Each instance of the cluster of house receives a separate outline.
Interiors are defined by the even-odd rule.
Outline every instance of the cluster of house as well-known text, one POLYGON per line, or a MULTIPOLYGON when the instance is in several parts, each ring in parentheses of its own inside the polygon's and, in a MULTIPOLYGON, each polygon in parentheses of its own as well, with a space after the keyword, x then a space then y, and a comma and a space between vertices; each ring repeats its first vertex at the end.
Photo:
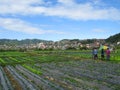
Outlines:
POLYGON ((75 42, 73 43, 68 42, 70 43, 62 43, 56 42, 58 43, 54 42, 48 43, 40 42, 42 43, 32 44, 26 45, 28 44, 20 45, 9 46, 7 45, 0 45, 0 50, 11 50, 15 49, 13 50, 26 49, 26 50, 33 49, 44 49, 42 50, 47 49, 58 49, 65 50, 71 48, 78 49, 82 48, 86 48, 89 49, 95 47, 93 46, 98 47, 100 46, 100 43, 98 42, 93 43, 89 44, 84 44, 75 42))
MULTIPOLYGON (((84 44, 80 42, 76 41, 62 40, 64 41, 52 42, 42 42, 34 44, 30 44, 16 45, 0 45, 0 50, 14 50, 27 49, 25 50, 34 49, 43 49, 41 50, 48 49, 59 49, 64 50, 72 48, 77 49, 83 49, 81 48, 86 49, 90 49, 94 47, 99 48, 102 42, 103 43, 103 41, 101 42, 102 41, 95 41, 94 43, 90 43, 84 44)), ((116 45, 120 45, 120 42, 117 42, 116 45)), ((112 46, 114 46, 113 44, 112 46)), ((105 45, 105 42, 104 43, 105 45)))

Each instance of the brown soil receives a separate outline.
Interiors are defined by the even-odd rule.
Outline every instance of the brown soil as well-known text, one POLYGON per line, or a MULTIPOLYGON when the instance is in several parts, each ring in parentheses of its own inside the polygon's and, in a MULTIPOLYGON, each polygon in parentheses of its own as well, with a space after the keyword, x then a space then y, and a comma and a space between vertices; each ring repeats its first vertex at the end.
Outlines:
POLYGON ((4 70, 7 76, 11 83, 13 88, 15 89, 13 90, 22 90, 22 87, 20 85, 14 78, 9 71, 5 68, 4 69, 4 70))

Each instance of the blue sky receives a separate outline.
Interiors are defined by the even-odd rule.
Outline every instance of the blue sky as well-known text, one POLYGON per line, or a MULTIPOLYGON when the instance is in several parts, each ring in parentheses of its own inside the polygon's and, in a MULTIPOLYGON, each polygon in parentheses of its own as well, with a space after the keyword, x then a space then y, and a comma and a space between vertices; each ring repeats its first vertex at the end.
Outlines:
POLYGON ((6 38, 7 39, 20 39, 18 40, 25 39, 36 39, 51 40, 56 41, 64 39, 90 39, 95 38, 100 39, 105 39, 112 35, 119 33, 120 33, 120 0, 0 0, 0 39, 6 38))

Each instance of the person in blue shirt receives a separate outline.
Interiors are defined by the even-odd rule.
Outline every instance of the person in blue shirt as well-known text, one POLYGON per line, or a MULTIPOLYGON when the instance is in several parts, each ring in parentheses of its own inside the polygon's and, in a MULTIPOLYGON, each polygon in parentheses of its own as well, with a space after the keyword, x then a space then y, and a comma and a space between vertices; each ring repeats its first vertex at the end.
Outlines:
POLYGON ((92 52, 93 56, 94 61, 95 60, 98 59, 98 51, 95 47, 92 52))

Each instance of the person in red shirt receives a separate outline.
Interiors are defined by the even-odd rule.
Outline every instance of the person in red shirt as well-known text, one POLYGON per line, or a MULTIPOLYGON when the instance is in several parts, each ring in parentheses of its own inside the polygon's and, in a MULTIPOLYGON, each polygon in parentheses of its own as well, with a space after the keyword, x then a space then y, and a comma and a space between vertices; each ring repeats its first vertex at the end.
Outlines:
POLYGON ((109 48, 107 48, 106 53, 106 59, 109 60, 110 60, 110 52, 109 48))

